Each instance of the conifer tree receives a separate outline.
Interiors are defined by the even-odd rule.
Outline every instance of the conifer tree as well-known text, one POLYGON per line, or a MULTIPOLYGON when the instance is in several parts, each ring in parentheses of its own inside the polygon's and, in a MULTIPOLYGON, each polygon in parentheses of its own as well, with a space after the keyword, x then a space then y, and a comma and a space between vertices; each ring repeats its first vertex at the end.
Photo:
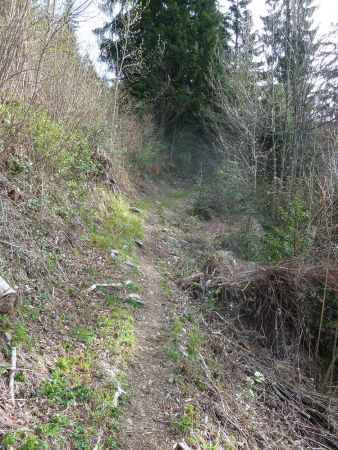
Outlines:
MULTIPOLYGON (((139 0, 135 3, 142 9, 141 19, 130 30, 128 52, 132 55, 137 50, 142 56, 142 70, 135 71, 132 62, 128 63, 121 77, 134 97, 153 106, 163 136, 172 143, 174 148, 198 147, 203 140, 203 134, 201 118, 208 98, 208 89, 206 75, 217 46, 226 44, 225 18, 218 9, 216 0, 139 0)), ((114 8, 119 3, 115 0, 106 0, 106 6, 111 12, 112 21, 99 31, 101 38, 101 57, 113 67, 117 60, 120 49, 116 43, 121 37, 120 33, 124 15, 128 14, 131 7, 129 2, 125 0, 119 13, 114 17, 114 8)))

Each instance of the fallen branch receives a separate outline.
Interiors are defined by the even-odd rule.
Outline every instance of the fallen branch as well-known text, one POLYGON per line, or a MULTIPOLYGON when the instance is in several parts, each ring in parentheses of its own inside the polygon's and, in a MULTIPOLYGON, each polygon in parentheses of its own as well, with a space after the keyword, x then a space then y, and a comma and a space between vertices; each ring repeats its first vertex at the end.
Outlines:
POLYGON ((199 357, 201 361, 202 366, 206 376, 207 376, 208 379, 211 379, 211 372, 204 359, 201 353, 199 353, 199 357))
POLYGON ((10 393, 11 401, 14 407, 15 407, 15 378, 16 366, 17 356, 16 347, 12 347, 11 360, 10 374, 9 381, 9 389, 10 393))
POLYGON ((103 432, 104 431, 100 430, 96 444, 93 450, 98 450, 99 448, 100 443, 102 439, 103 433, 103 432))

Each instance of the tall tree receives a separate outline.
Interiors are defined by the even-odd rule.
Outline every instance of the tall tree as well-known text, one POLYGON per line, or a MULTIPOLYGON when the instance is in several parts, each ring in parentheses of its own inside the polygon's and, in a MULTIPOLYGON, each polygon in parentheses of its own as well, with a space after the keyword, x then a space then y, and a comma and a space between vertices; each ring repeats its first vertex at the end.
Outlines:
POLYGON ((315 70, 314 60, 317 53, 318 47, 315 37, 316 31, 313 26, 312 17, 315 10, 312 0, 266 0, 270 10, 269 15, 263 18, 264 26, 264 41, 269 69, 268 78, 273 94, 272 117, 273 121, 271 129, 272 135, 272 148, 274 175, 283 183, 287 177, 290 184, 294 186, 297 178, 303 174, 304 164, 309 152, 309 142, 311 123, 311 115, 314 108, 314 88, 313 77, 315 70), (277 149, 276 134, 276 108, 284 111, 282 121, 279 126, 283 135, 283 141, 277 149), (276 93, 280 86, 283 90, 283 94, 276 98, 276 93))
MULTIPOLYGON (((216 0, 139 0, 133 3, 141 7, 142 13, 139 21, 133 25, 129 31, 127 55, 142 54, 142 69, 134 70, 132 58, 126 65, 121 77, 134 97, 152 104, 160 127, 164 135, 172 144, 172 149, 190 153, 186 147, 197 147, 196 138, 201 143, 203 139, 201 116, 208 96, 208 88, 205 76, 217 46, 226 44, 226 32, 224 16, 218 10, 216 0)), ((101 55, 103 60, 107 61, 114 67, 120 53, 123 40, 121 36, 124 16, 130 12, 131 1, 123 0, 121 10, 116 14, 118 1, 114 0, 106 0, 106 5, 111 13, 112 21, 100 30, 101 40, 101 55)))
POLYGON ((252 24, 252 15, 248 8, 251 3, 251 0, 229 0, 230 6, 228 11, 226 17, 232 37, 233 44, 234 58, 236 65, 238 65, 240 57, 243 57, 243 52, 250 50, 250 41, 253 41, 253 36, 251 32, 252 24))

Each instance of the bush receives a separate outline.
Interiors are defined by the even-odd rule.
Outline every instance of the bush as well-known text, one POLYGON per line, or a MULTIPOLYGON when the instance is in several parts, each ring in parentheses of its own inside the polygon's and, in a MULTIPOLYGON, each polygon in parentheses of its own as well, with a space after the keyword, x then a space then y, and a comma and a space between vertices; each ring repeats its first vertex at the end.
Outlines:
POLYGON ((243 221, 238 228, 237 228, 223 239, 222 246, 228 250, 232 251, 241 259, 254 262, 263 260, 265 255, 264 240, 264 231, 262 226, 258 220, 251 217, 246 217, 243 221))
POLYGON ((33 114, 30 120, 29 130, 32 143, 34 160, 38 162, 48 162, 49 169, 56 174, 64 176, 68 174, 73 176, 84 177, 96 170, 96 166, 92 158, 92 150, 86 138, 82 132, 71 128, 67 129, 63 124, 48 117, 46 113, 42 112, 33 114))
POLYGON ((198 193, 194 205, 194 214, 204 219, 209 220, 214 213, 223 216, 228 215, 253 213, 257 210, 256 200, 253 189, 246 176, 237 164, 233 164, 231 168, 225 171, 220 167, 209 177, 200 183, 198 193))
POLYGON ((279 208, 279 224, 271 226, 267 229, 265 238, 266 246, 266 256, 269 261, 278 261, 291 256, 295 256, 303 252, 310 246, 312 239, 311 230, 309 225, 311 216, 306 203, 298 194, 293 201, 286 205, 279 208))

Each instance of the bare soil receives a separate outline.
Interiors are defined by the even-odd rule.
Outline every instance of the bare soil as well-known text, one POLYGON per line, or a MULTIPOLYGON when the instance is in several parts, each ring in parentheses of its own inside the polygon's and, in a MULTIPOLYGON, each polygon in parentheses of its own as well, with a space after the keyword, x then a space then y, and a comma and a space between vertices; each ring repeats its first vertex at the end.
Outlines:
POLYGON ((144 250, 140 251, 141 267, 143 274, 143 281, 142 298, 146 303, 138 319, 135 329, 138 345, 133 363, 129 367, 127 374, 127 382, 130 386, 131 401, 125 414, 121 421, 122 427, 119 437, 119 448, 125 450, 139 450, 154 449, 163 450, 172 449, 176 441, 171 423, 171 412, 175 407, 174 402, 177 395, 174 384, 171 383, 172 368, 165 355, 166 335, 166 329, 169 323, 171 305, 169 299, 164 296, 162 285, 162 275, 156 267, 156 260, 163 256, 164 250, 160 248, 163 236, 153 212, 150 212, 145 229, 146 245, 144 250))

